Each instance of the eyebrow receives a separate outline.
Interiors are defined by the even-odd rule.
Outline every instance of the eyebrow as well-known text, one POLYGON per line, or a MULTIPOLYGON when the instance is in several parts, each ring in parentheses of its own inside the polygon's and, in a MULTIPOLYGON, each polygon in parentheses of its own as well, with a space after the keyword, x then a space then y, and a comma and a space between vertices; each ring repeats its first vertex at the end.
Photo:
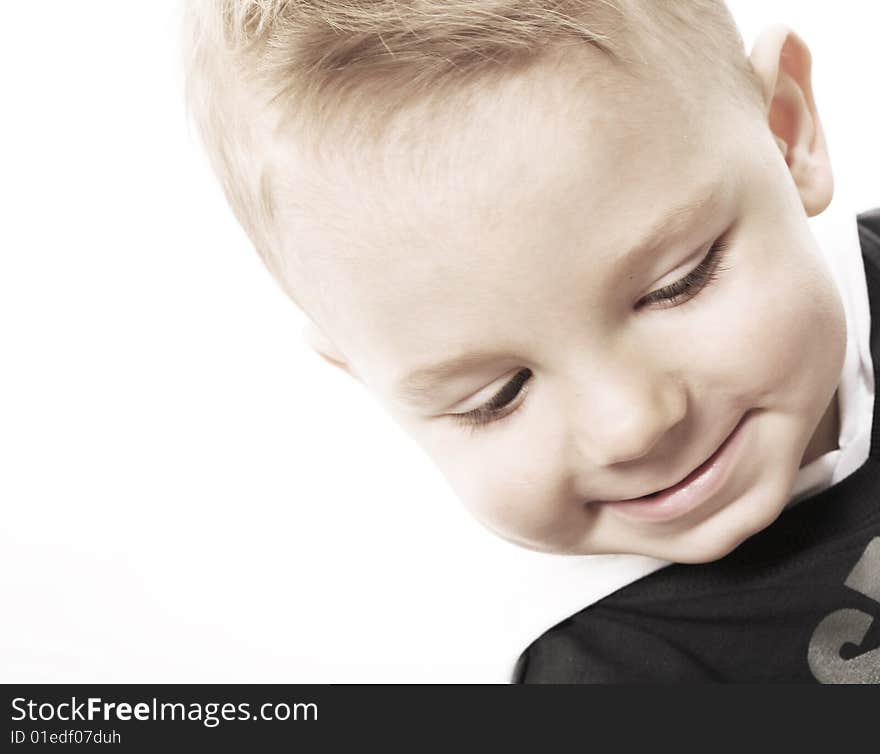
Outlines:
POLYGON ((653 224, 637 243, 617 259, 620 265, 630 265, 634 260, 655 252, 671 240, 680 237, 691 225, 697 216, 714 213, 721 209, 728 194, 719 183, 713 183, 672 207, 653 224))
MULTIPOLYGON (((626 265, 636 259, 655 251, 667 241, 681 235, 689 226, 696 215, 718 209, 725 195, 716 183, 672 207, 656 222, 631 249, 619 257, 619 265, 626 265)), ((497 359, 509 357, 509 353, 486 350, 477 350, 458 355, 415 369, 397 382, 393 392, 402 400, 411 403, 423 403, 431 387, 455 375, 497 359)))

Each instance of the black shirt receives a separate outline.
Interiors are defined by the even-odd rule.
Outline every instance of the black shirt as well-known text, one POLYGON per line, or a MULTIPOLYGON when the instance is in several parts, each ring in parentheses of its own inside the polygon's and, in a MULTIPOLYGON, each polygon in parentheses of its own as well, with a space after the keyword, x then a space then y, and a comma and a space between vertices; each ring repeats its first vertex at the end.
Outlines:
POLYGON ((546 631, 521 654, 514 672, 514 683, 777 682, 880 683, 880 400, 880 209, 860 214, 857 219, 871 314, 870 347, 874 366, 875 394, 869 456, 863 465, 840 482, 800 502, 726 556, 706 565, 672 564, 618 590, 546 631))

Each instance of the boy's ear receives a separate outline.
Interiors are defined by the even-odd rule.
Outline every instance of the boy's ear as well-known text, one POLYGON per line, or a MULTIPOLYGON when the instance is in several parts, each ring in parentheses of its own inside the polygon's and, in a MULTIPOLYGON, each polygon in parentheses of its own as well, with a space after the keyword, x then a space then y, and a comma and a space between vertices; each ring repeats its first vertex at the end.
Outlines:
POLYGON ((824 135, 813 96, 811 78, 811 53, 802 39, 785 25, 774 25, 765 29, 754 43, 750 58, 752 66, 762 83, 764 104, 769 125, 784 156, 800 195, 808 216, 818 215, 829 205, 833 194, 833 175, 824 135))
POLYGON ((303 329, 303 336, 306 341, 320 356, 331 364, 343 370, 351 376, 356 377, 350 367, 346 358, 342 353, 312 320, 308 319, 303 329))

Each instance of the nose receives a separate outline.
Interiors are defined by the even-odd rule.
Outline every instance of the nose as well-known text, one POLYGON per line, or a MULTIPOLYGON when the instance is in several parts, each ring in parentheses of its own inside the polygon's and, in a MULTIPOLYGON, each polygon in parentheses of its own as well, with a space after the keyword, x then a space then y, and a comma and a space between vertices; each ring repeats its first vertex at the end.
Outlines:
POLYGON ((576 389, 577 409, 571 416, 571 429, 580 462, 594 467, 609 467, 648 456, 661 439, 687 415, 687 395, 684 385, 671 374, 662 374, 645 366, 603 367, 601 372, 593 371, 578 382, 583 386, 576 389))

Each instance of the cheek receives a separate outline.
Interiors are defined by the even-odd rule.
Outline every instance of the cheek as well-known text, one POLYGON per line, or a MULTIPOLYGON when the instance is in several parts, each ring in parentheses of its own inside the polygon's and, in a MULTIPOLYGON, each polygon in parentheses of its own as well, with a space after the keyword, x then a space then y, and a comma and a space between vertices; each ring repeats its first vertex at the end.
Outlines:
MULTIPOLYGON (((845 316, 837 289, 822 261, 810 248, 789 242, 788 246, 752 250, 752 254, 731 260, 726 278, 716 291, 712 306, 705 308, 701 326, 704 331, 689 341, 700 344, 699 362, 705 365, 707 378, 716 384, 707 387, 714 393, 727 393, 732 400, 801 413, 809 406, 826 403, 840 374, 845 350, 845 316)), ((811 243, 810 239, 802 239, 801 244, 811 243)))
POLYGON ((487 427, 471 436, 464 432, 459 439, 449 440, 445 449, 437 448, 433 458, 456 494, 471 514, 489 528, 507 537, 537 539, 541 541, 557 537, 552 533, 560 524, 560 513, 571 503, 563 486, 565 477, 561 466, 565 457, 562 427, 552 427, 553 417, 536 415, 530 406, 530 416, 510 416, 511 426, 487 427))

